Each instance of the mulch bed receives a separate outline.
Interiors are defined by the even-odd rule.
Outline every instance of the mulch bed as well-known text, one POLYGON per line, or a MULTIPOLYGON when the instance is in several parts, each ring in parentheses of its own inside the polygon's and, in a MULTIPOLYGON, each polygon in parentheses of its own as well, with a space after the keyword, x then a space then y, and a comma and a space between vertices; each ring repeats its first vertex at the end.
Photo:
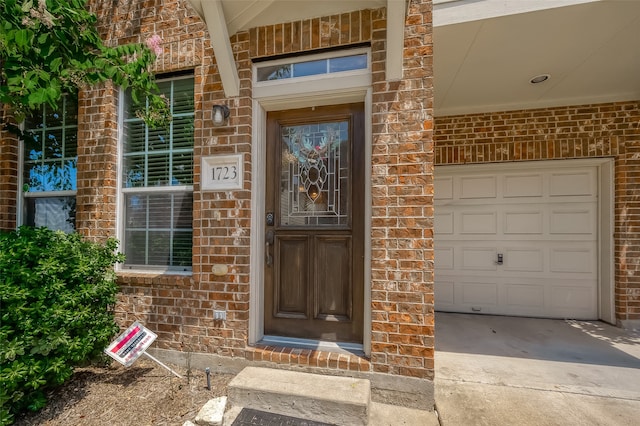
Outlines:
POLYGON ((92 425, 140 425, 181 425, 188 420, 193 421, 201 407, 210 399, 225 395, 228 382, 232 379, 232 375, 211 374, 211 391, 206 388, 206 376, 204 370, 190 370, 172 365, 167 365, 186 378, 180 379, 151 360, 141 356, 132 367, 126 368, 115 362, 108 366, 95 366, 77 369, 72 379, 48 395, 50 403, 42 410, 16 419, 16 425, 47 425, 51 426, 92 425))

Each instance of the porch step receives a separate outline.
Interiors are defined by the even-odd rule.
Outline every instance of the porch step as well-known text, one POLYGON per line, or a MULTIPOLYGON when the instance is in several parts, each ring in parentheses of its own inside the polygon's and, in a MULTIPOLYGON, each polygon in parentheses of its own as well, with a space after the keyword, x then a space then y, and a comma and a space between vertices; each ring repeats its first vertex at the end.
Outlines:
POLYGON ((320 422, 341 425, 368 425, 369 418, 371 395, 369 380, 343 377, 329 376, 283 370, 255 367, 246 367, 228 384, 228 397, 230 404, 236 407, 242 407, 320 422))

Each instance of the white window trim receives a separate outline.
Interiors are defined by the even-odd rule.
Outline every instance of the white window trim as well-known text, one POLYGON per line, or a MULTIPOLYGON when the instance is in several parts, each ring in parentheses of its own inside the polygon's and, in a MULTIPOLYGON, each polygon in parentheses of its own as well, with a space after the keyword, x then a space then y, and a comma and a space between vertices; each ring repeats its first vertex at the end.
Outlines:
MULTIPOLYGON (((25 206, 25 195, 23 190, 24 182, 24 141, 20 137, 18 145, 18 186, 17 197, 16 220, 16 227, 24 226, 25 215, 26 217, 25 206)), ((20 123, 20 130, 24 131, 24 123, 20 123)))
MULTIPOLYGON (((118 137, 116 170, 118 170, 117 182, 116 187, 117 191, 116 206, 116 233, 119 245, 118 249, 124 254, 124 248, 123 244, 125 229, 125 207, 124 198, 126 193, 151 193, 156 192, 160 193, 183 192, 189 191, 193 193, 193 185, 138 187, 123 188, 123 180, 121 172, 124 164, 123 141, 125 118, 125 91, 121 89, 118 95, 118 110, 117 131, 118 137)), ((116 272, 138 275, 147 275, 154 276, 159 274, 166 275, 193 276, 193 265, 189 266, 187 270, 180 270, 172 268, 159 266, 145 266, 133 265, 127 266, 123 263, 118 263, 115 268, 116 272)), ((180 76, 160 79, 155 80, 159 83, 163 81, 186 79, 196 79, 193 75, 180 76)))
POLYGON ((62 191, 53 191, 31 192, 23 193, 24 198, 44 198, 59 197, 63 197, 76 196, 77 190, 64 190, 62 191))
POLYGON ((123 188, 121 189, 122 193, 161 193, 184 192, 189 191, 193 192, 193 186, 189 185, 184 186, 164 186, 142 187, 135 187, 123 188))
MULTIPOLYGON (((25 225, 26 215, 26 207, 25 203, 27 198, 39 198, 62 197, 77 197, 77 190, 49 191, 27 192, 25 193, 23 189, 24 185, 24 142, 22 138, 18 138, 18 172, 17 181, 18 189, 17 193, 16 220, 16 228, 25 225)), ((25 123, 23 120, 18 126, 21 131, 25 132, 25 123)), ((79 123, 77 123, 75 128, 79 128, 79 123)))
POLYGON ((371 70, 371 66, 370 49, 367 47, 336 51, 332 51, 315 54, 298 56, 266 61, 257 62, 253 64, 253 79, 254 87, 266 86, 273 85, 284 82, 290 82, 303 80, 312 80, 326 78, 330 75, 335 76, 346 76, 354 74, 368 74, 371 70), (258 69, 281 65, 295 64, 353 56, 359 55, 367 55, 367 67, 360 69, 341 71, 330 73, 329 72, 298 77, 292 77, 281 79, 261 81, 257 81, 258 69))
POLYGON ((313 95, 327 92, 327 87, 331 87, 331 91, 345 91, 359 87, 371 87, 371 56, 369 48, 355 48, 342 51, 334 51, 311 55, 261 62, 253 64, 253 97, 262 99, 269 98, 281 98, 303 94, 313 95), (319 74, 308 76, 257 82, 257 69, 263 67, 297 63, 348 56, 360 55, 367 54, 367 67, 362 69, 331 73, 319 74), (326 85, 329 80, 331 85, 326 85))

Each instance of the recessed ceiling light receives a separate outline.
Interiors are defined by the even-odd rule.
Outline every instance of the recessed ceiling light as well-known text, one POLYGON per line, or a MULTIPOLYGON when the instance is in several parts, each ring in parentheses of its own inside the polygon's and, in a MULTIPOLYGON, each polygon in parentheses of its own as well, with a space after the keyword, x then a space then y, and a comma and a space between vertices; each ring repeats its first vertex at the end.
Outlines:
POLYGON ((540 74, 542 75, 538 75, 530 79, 530 83, 535 84, 541 83, 548 80, 550 77, 550 75, 548 74, 540 74))

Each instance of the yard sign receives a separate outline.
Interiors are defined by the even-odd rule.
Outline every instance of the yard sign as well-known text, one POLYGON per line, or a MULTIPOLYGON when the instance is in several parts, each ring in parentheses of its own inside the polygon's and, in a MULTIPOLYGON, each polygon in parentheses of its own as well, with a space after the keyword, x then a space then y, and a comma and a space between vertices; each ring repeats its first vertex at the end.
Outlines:
POLYGON ((143 354, 156 338, 156 334, 152 332, 136 321, 123 333, 105 349, 105 353, 128 368, 139 356, 143 354))

